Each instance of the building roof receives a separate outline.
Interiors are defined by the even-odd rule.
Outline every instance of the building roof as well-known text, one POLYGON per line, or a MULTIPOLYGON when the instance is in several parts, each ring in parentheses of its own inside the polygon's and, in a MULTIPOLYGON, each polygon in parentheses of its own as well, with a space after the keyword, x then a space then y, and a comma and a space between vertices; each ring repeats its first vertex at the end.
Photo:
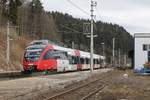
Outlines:
POLYGON ((136 33, 135 35, 134 33, 134 38, 150 38, 150 33, 136 33))

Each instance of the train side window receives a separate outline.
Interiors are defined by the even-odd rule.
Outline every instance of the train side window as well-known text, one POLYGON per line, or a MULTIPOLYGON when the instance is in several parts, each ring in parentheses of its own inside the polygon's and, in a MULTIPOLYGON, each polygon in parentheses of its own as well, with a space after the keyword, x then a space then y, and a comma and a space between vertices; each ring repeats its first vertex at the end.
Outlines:
POLYGON ((67 60, 68 59, 68 55, 67 52, 63 52, 62 54, 62 58, 63 60, 67 60))
POLYGON ((75 58, 74 56, 75 63, 73 64, 80 64, 80 58, 76 56, 75 58))
POLYGON ((97 64, 97 59, 94 59, 95 64, 97 64))
POLYGON ((72 64, 78 64, 79 62, 79 58, 78 57, 74 57, 73 55, 73 59, 74 63, 72 64))
POLYGON ((100 64, 100 59, 98 59, 98 64, 100 64))
POLYGON ((67 59, 65 55, 62 53, 59 54, 60 58, 60 59, 65 60, 67 59))
POLYGON ((96 61, 96 64, 98 64, 98 58, 96 61))
POLYGON ((79 58, 78 57, 74 57, 76 58, 76 64, 79 64, 79 58))
POLYGON ((71 56, 69 56, 69 60, 70 64, 77 64, 77 57, 71 56))
POLYGON ((69 64, 73 64, 74 60, 73 62, 72 56, 68 55, 69 64))
POLYGON ((72 55, 73 63, 73 64, 77 64, 77 58, 73 56, 72 55))
POLYGON ((95 64, 95 59, 93 59, 93 64, 95 64))
POLYGON ((88 64, 90 64, 90 59, 88 59, 88 64))
POLYGON ((66 52, 54 52, 53 57, 56 59, 67 60, 68 56, 66 52))
POLYGON ((97 64, 97 59, 95 59, 95 64, 97 64))
POLYGON ((84 58, 80 58, 81 65, 82 64, 84 64, 84 58))
POLYGON ((90 59, 86 58, 86 64, 89 64, 89 60, 90 59))

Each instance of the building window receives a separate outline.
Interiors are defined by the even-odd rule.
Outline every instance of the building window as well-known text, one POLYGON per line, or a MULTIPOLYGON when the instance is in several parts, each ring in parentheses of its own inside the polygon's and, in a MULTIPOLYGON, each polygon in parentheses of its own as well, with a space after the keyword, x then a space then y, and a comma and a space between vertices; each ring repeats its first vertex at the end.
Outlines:
POLYGON ((148 62, 150 62, 150 51, 148 51, 148 62))
POLYGON ((147 49, 149 52, 150 48, 150 45, 147 45, 147 49))
POLYGON ((144 44, 143 45, 143 51, 147 51, 148 49, 148 45, 144 44))

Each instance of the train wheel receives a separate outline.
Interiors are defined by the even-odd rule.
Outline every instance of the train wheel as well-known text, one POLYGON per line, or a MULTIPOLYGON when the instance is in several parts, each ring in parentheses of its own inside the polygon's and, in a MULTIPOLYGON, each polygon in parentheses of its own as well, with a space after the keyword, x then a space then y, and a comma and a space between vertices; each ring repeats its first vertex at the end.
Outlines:
POLYGON ((43 72, 45 76, 46 75, 48 74, 48 70, 46 70, 43 72))
POLYGON ((32 74, 32 71, 28 70, 25 70, 21 72, 24 74, 32 74))
POLYGON ((24 71, 23 73, 26 74, 32 74, 35 70, 35 68, 33 67, 29 67, 29 69, 24 71))

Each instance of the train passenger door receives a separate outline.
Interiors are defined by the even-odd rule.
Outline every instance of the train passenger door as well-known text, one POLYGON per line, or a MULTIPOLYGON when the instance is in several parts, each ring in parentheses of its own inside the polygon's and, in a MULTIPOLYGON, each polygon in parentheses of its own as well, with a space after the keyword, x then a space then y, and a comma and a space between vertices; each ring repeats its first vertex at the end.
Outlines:
POLYGON ((55 55, 55 56, 57 60, 57 72, 62 72, 71 70, 69 68, 69 60, 67 58, 67 53, 65 52, 60 52, 55 55))

